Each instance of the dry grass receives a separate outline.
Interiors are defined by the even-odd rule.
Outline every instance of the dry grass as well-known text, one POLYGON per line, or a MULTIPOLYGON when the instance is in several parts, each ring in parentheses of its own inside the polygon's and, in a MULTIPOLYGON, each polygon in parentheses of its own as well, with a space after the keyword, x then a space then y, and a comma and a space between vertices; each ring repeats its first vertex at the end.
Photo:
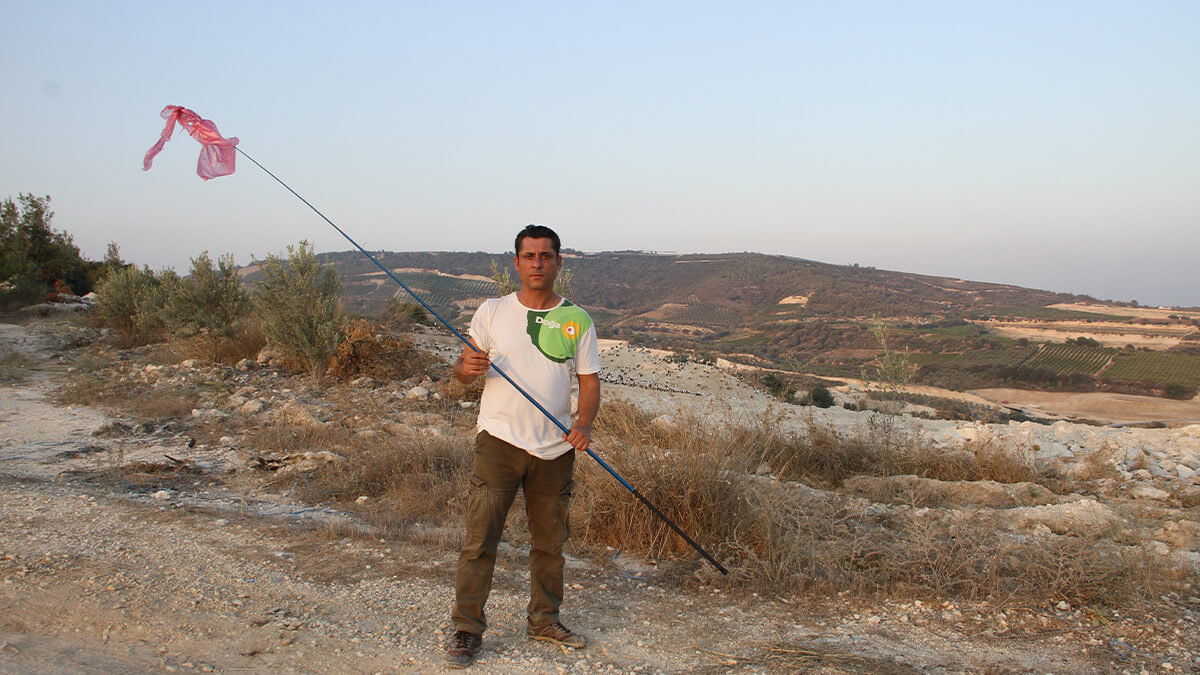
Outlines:
POLYGON ((200 398, 194 394, 165 391, 148 384, 129 382, 102 369, 90 371, 82 369, 56 391, 55 399, 59 404, 78 405, 101 405, 111 410, 117 410, 124 414, 150 420, 162 420, 188 416, 191 410, 200 404, 200 398))
POLYGON ((776 443, 778 451, 768 459, 773 469, 781 476, 816 484, 839 486, 848 477, 857 475, 880 476, 911 475, 949 481, 968 481, 991 480, 1003 483, 1018 483, 1038 480, 1031 453, 1014 451, 995 439, 982 437, 954 453, 937 450, 890 427, 896 423, 891 420, 880 421, 877 414, 864 434, 847 434, 809 421, 807 440, 786 438, 776 443))
POLYGON ((347 462, 329 465, 318 471, 306 474, 280 473, 272 480, 279 487, 291 485, 294 493, 304 500, 315 503, 337 502, 357 510, 372 523, 389 528, 401 528, 414 525, 438 525, 458 520, 465 493, 463 489, 470 469, 470 440, 464 435, 440 435, 419 431, 388 435, 361 434, 344 425, 329 424, 305 426, 266 425, 251 432, 248 444, 263 451, 278 454, 327 449, 346 457, 347 462), (361 496, 369 497, 363 505, 356 502, 361 496))
POLYGON ((255 359, 266 343, 258 320, 242 319, 227 334, 218 336, 201 335, 173 340, 168 343, 166 352, 172 355, 175 363, 188 359, 194 359, 231 366, 244 359, 255 359))
MULTIPOLYGON (((863 596, 891 595, 1001 601, 1062 599, 1074 603, 1116 604, 1154 595, 1177 581, 1165 564, 1138 548, 1113 541, 1079 537, 1022 537, 1002 533, 985 518, 943 519, 935 515, 919 518, 906 510, 881 509, 862 500, 752 473, 763 461, 779 472, 833 485, 853 475, 896 475, 901 471, 949 480, 1029 478, 1032 470, 1022 454, 1007 458, 1001 445, 982 441, 945 465, 936 465, 931 451, 872 445, 860 438, 842 438, 827 429, 810 429, 810 443, 773 432, 770 418, 754 425, 707 419, 694 412, 680 411, 671 423, 650 419, 630 404, 607 401, 596 424, 609 461, 634 486, 731 569, 734 584, 764 592, 824 595, 847 591, 863 596)), ((579 471, 580 488, 573 509, 573 532, 584 545, 617 547, 653 558, 684 558, 706 582, 719 580, 686 545, 626 490, 592 462, 584 461, 579 471)))

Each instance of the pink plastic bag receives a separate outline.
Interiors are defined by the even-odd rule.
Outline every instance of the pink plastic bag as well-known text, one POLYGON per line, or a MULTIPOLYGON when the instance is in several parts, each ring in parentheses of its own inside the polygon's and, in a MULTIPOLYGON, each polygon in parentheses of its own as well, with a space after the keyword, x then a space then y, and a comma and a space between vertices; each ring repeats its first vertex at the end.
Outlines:
POLYGON ((205 180, 235 173, 236 146, 239 138, 225 138, 220 135, 214 123, 201 117, 189 109, 179 106, 166 106, 160 115, 167 121, 159 140, 146 154, 144 159, 143 170, 150 170, 153 160, 173 134, 176 122, 180 123, 192 137, 202 144, 202 150, 198 161, 197 174, 205 180))

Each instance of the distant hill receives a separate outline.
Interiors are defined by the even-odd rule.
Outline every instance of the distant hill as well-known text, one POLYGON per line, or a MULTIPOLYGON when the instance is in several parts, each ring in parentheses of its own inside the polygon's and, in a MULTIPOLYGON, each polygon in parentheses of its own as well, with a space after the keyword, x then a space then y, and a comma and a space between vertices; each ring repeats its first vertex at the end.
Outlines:
MULTIPOLYGON (((929 320, 982 312, 1021 317, 1023 308, 1078 301, 1095 301, 1089 297, 996 284, 832 264, 787 257, 748 253, 704 255, 672 255, 628 251, 592 253, 566 252, 565 264, 574 274, 574 300, 587 307, 612 313, 617 323, 667 306, 665 319, 731 327, 762 314, 793 317, 817 316, 830 317, 908 316, 929 320)), ((487 279, 492 261, 511 267, 511 255, 476 252, 381 252, 375 256, 388 268, 487 279)), ((366 313, 381 311, 390 292, 374 282, 380 271, 358 251, 321 254, 322 261, 333 263, 346 278, 348 304, 366 313)), ((486 296, 485 287, 413 278, 414 282, 435 285, 429 289, 443 302, 486 296)))
MULTIPOLYGON (((627 339, 705 358, 719 355, 745 363, 834 376, 859 376, 882 351, 878 338, 881 329, 891 350, 907 350, 920 369, 916 379, 957 388, 999 385, 1078 390, 1112 387, 1143 392, 1176 380, 1192 391, 1200 380, 1200 355, 1200 315, 1160 313, 1162 317, 1138 318, 1116 305, 1080 295, 753 253, 702 254, 665 254, 630 251, 587 253, 564 250, 564 264, 573 274, 571 299, 592 313, 602 337, 627 339), (1129 336, 1152 330, 1168 337, 1155 337, 1190 360, 1175 379, 1136 380, 1105 380, 1107 371, 1122 373, 1137 340, 1129 336), (1063 342, 1069 337, 1096 334, 1114 346, 1089 357, 1099 365, 1090 370, 1074 363, 1055 370, 1059 361, 1039 352, 1038 342, 1063 342)), ((378 252, 375 256, 451 323, 465 327, 475 307, 496 290, 489 276, 492 262, 511 269, 511 254, 476 252, 378 252)), ((323 262, 334 264, 344 278, 344 303, 349 311, 370 316, 381 314, 392 297, 409 302, 408 296, 358 251, 320 254, 323 262)))

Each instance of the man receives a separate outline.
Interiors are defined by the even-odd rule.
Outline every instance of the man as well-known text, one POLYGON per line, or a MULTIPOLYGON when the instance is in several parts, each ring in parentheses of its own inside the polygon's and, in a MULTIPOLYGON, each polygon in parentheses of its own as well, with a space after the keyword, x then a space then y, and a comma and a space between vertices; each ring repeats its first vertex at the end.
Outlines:
POLYGON ((529 225, 516 236, 514 264, 521 284, 518 292, 486 301, 474 315, 468 336, 476 349, 465 348, 453 367, 456 379, 467 384, 486 375, 479 413, 473 466, 466 509, 466 536, 456 573, 456 601, 452 616, 455 630, 444 660, 451 668, 470 666, 482 645, 482 635, 487 625, 483 609, 491 587, 497 548, 507 514, 519 487, 524 490, 531 539, 530 560, 531 596, 528 607, 528 637, 578 649, 586 646, 586 640, 560 623, 559 610, 563 594, 563 546, 569 536, 568 517, 575 451, 587 449, 600 398, 598 344, 590 316, 555 293, 554 282, 562 263, 559 236, 544 226, 529 225), (566 434, 490 367, 493 362, 571 431, 566 434), (572 373, 579 379, 578 412, 572 425, 570 415, 572 373))

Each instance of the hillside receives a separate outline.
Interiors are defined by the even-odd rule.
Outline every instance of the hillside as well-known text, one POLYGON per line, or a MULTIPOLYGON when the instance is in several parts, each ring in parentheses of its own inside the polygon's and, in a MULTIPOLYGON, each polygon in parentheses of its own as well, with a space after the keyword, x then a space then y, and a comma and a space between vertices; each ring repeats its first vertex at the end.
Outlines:
MULTIPOLYGON (((957 389, 1012 386, 1059 391, 1107 390, 1181 398, 1194 395, 1200 383, 1200 311, 1147 309, 1101 302, 1089 297, 1013 286, 750 253, 676 255, 628 251, 585 253, 566 250, 564 263, 573 274, 572 299, 591 311, 602 335, 674 350, 706 361, 719 356, 751 365, 829 376, 858 377, 878 365, 882 334, 891 350, 908 352, 917 381, 957 389)), ((495 291, 489 278, 491 263, 510 264, 508 255, 479 252, 379 252, 378 259, 453 324, 463 327, 476 305, 495 291)), ((357 250, 321 255, 343 275, 345 306, 354 313, 378 316, 394 296, 408 302, 408 296, 357 250)))
MULTIPOLYGON (((525 638, 530 538, 518 505, 501 546, 478 673, 1048 673, 1193 672, 1200 666, 1200 576, 1200 429, 1113 429, 1071 424, 976 424, 781 405, 717 369, 639 347, 611 343, 601 355, 608 369, 636 374, 625 384, 609 384, 596 428, 597 450, 636 487, 713 551, 732 573, 719 575, 594 462, 581 457, 576 466, 564 618, 591 643, 576 653, 525 638)), ((475 428, 474 399, 446 373, 455 342, 442 331, 418 329, 405 337, 427 350, 429 365, 410 378, 329 378, 320 386, 264 351, 236 367, 181 357, 166 344, 117 350, 75 319, 52 318, 0 324, 0 577, 0 673, 251 672, 255 673, 441 673, 475 428)))

